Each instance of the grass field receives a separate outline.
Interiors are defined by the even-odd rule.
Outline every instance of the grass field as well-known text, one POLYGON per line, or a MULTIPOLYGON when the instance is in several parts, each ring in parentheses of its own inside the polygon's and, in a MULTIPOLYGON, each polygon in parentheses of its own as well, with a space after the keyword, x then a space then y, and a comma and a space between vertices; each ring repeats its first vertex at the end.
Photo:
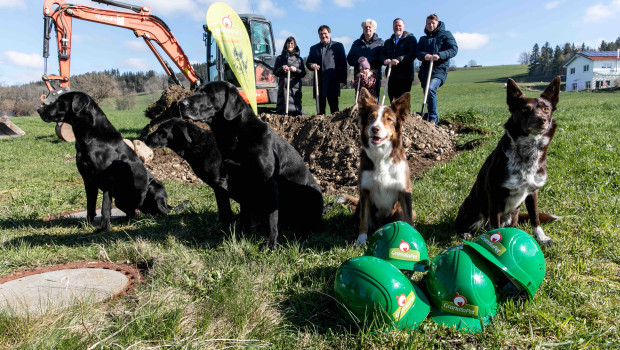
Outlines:
MULTIPOLYGON (((177 348, 306 349, 472 349, 620 349, 620 137, 620 93, 562 92, 555 117, 559 126, 548 153, 549 178, 539 197, 541 211, 563 216, 562 220, 542 226, 557 244, 542 248, 548 265, 545 279, 532 302, 514 301, 503 303, 491 326, 476 335, 462 334, 437 325, 428 319, 414 332, 395 331, 384 333, 361 329, 337 311, 332 288, 336 269, 346 259, 361 255, 364 249, 350 245, 356 235, 346 209, 336 206, 326 213, 322 230, 305 237, 284 229, 277 250, 264 252, 257 250, 264 237, 259 233, 242 236, 218 223, 214 196, 209 187, 165 182, 172 206, 189 198, 193 204, 182 212, 159 218, 147 217, 112 222, 111 232, 93 234, 93 226, 80 226, 69 220, 47 222, 42 219, 67 211, 85 208, 85 193, 73 159, 74 145, 57 140, 53 126, 34 116, 11 119, 28 134, 22 137, 0 140, 0 275, 27 268, 84 260, 134 264, 143 268, 145 282, 137 286, 135 294, 98 304, 77 305, 38 316, 24 317, 0 310, 0 349, 83 349, 99 342, 99 348, 114 349, 177 348)), ((526 73, 525 66, 498 66, 450 72, 447 83, 438 90, 440 118, 457 118, 462 115, 473 115, 478 126, 490 131, 489 139, 473 151, 461 153, 449 163, 436 166, 413 181, 413 205, 418 215, 417 228, 427 242, 431 259, 445 249, 460 243, 451 228, 458 208, 473 184, 477 171, 502 134, 502 126, 508 116, 503 85, 507 77, 519 77, 526 73)), ((109 118, 126 138, 136 137, 149 120, 141 113, 155 97, 141 94, 135 111, 121 112, 111 109, 112 104, 102 104, 109 118)), ((537 96, 546 82, 521 85, 528 96, 537 96)), ((418 110, 423 94, 418 84, 412 88, 412 109, 418 110)), ((304 107, 309 114, 314 112, 311 90, 304 88, 304 107)), ((353 90, 343 91, 340 108, 353 104, 353 90)), ((412 281, 419 283, 422 276, 417 272, 412 281)), ((526 224, 519 228, 531 233, 526 224)))

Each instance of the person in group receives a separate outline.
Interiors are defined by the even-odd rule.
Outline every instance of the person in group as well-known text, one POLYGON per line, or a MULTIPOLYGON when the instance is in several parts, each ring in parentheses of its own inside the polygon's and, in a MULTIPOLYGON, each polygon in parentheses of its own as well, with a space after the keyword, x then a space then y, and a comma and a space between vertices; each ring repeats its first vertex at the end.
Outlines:
POLYGON ((423 90, 425 90, 431 61, 433 61, 433 68, 429 85, 427 102, 428 106, 428 115, 425 114, 424 119, 435 124, 439 121, 438 115, 436 90, 444 83, 447 77, 449 68, 449 60, 457 55, 458 49, 457 43, 450 31, 445 30, 445 26, 444 22, 439 21, 437 15, 431 14, 427 17, 424 31, 426 35, 421 37, 417 47, 417 58, 422 62, 420 67, 418 76, 423 90))
POLYGON ((417 41, 414 35, 404 30, 406 25, 400 17, 393 20, 393 33, 389 39, 385 41, 383 53, 385 58, 383 64, 387 66, 391 65, 391 70, 388 82, 387 91, 390 101, 399 98, 403 93, 410 92, 414 77, 413 62, 416 57, 416 51, 417 41))
MULTIPOLYGON (((361 24, 363 32, 359 39, 354 41, 348 54, 347 55, 347 61, 350 66, 354 67, 354 76, 358 76, 360 69, 360 65, 362 58, 365 58, 369 64, 375 78, 374 97, 378 96, 381 84, 381 68, 383 64, 382 53, 384 42, 376 33, 377 23, 374 19, 366 19, 361 24)), ((353 87, 357 89, 357 84, 353 87)))
POLYGON ((277 108, 276 112, 279 114, 285 114, 286 110, 286 105, 288 102, 288 115, 297 116, 305 114, 302 108, 302 79, 306 74, 303 58, 300 57, 300 51, 298 46, 294 37, 291 36, 286 39, 281 55, 276 58, 274 68, 274 75, 279 78, 279 85, 277 99, 277 108), (288 72, 290 72, 289 93, 289 98, 286 102, 286 94, 287 78, 288 72))
POLYGON ((315 89, 313 89, 313 95, 319 102, 319 109, 316 114, 325 114, 326 108, 326 99, 329 104, 331 114, 339 111, 338 101, 339 102, 340 89, 346 85, 348 69, 344 47, 341 43, 331 40, 331 30, 329 26, 325 25, 321 25, 318 30, 320 42, 310 48, 309 54, 307 59, 306 66, 309 70, 317 71, 318 75, 318 81, 314 84, 318 84, 319 92, 317 97, 315 89))
POLYGON ((353 83, 356 90, 356 97, 358 86, 360 90, 364 86, 370 93, 370 94, 376 97, 378 96, 377 90, 378 86, 376 85, 377 75, 374 70, 371 69, 371 66, 366 58, 362 56, 359 63, 360 71, 356 75, 356 77, 353 83))

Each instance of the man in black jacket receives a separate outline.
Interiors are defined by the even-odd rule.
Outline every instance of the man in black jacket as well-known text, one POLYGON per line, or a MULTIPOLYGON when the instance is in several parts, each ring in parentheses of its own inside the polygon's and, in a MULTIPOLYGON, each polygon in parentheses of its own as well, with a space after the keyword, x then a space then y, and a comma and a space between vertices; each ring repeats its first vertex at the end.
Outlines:
POLYGON ((393 22, 393 30, 394 34, 384 43, 384 65, 391 65, 391 71, 388 83, 388 94, 390 101, 398 98, 406 92, 410 92, 414 77, 413 62, 416 57, 416 51, 417 41, 414 35, 404 30, 405 26, 404 21, 397 17, 393 22))
POLYGON ((365 57, 370 65, 371 70, 376 78, 375 91, 378 96, 381 85, 381 68, 383 64, 383 51, 384 41, 376 35, 377 22, 371 19, 367 19, 361 23, 363 33, 360 38, 354 41, 348 54, 347 55, 347 61, 350 66, 354 67, 354 75, 356 78, 360 70, 360 64, 363 57, 365 57))
POLYGON ((450 31, 445 30, 445 24, 439 20, 435 14, 432 14, 427 17, 424 31, 426 35, 421 37, 417 47, 417 57, 422 63, 418 74, 423 90, 425 89, 429 72, 430 62, 433 61, 433 67, 429 87, 427 103, 428 105, 428 115, 424 115, 424 119, 435 124, 438 124, 438 116, 436 91, 446 80, 449 68, 449 60, 457 55, 458 49, 457 43, 450 31))
POLYGON ((319 100, 319 109, 316 114, 325 114, 326 108, 326 98, 329 105, 331 114, 339 110, 338 103, 341 88, 345 86, 347 78, 347 65, 345 52, 342 44, 331 40, 331 30, 329 26, 325 25, 321 25, 318 30, 320 42, 310 48, 309 54, 307 59, 306 66, 310 71, 318 71, 318 81, 319 93, 316 97, 316 91, 313 89, 314 98, 319 100))

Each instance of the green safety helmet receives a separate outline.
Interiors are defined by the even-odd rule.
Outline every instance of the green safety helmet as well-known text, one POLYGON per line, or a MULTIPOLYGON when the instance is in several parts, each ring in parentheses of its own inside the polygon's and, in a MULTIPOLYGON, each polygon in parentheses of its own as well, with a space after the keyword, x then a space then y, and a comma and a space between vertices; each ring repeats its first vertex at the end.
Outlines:
POLYGON ((377 257, 387 261, 396 267, 402 270, 406 270, 419 271, 423 272, 427 270, 430 262, 427 251, 427 247, 424 239, 418 231, 406 222, 400 221, 396 221, 385 225, 374 233, 370 238, 364 255, 377 257))
POLYGON ((341 310, 348 315, 353 314, 362 322, 385 329, 396 329, 413 330, 418 327, 430 312, 430 305, 424 293, 399 270, 388 262, 372 256, 360 256, 345 261, 337 270, 334 283, 334 291, 341 310))
POLYGON ((428 296, 433 307, 431 311, 431 317, 434 322, 468 333, 475 333, 480 331, 491 322, 492 317, 496 314, 498 306, 498 298, 495 286, 495 280, 491 270, 478 255, 470 247, 459 245, 442 252, 433 259, 428 273, 425 279, 428 296))
POLYGON ((514 228, 502 228, 489 231, 477 238, 474 242, 463 241, 475 250, 487 260, 500 269, 516 287, 527 292, 528 298, 532 299, 544 278, 546 270, 546 266, 545 259, 539 245, 533 237, 524 231, 514 228))

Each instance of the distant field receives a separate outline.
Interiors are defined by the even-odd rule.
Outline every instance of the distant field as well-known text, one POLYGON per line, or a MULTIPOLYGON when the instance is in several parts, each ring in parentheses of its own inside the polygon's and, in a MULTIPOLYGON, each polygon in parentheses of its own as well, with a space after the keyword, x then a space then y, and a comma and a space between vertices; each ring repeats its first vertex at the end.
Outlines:
MULTIPOLYGON (((542 226, 557 244, 542 248, 548 266, 545 279, 532 302, 510 301, 502 304, 492 324, 480 334, 464 335, 436 325, 429 318, 414 332, 378 332, 358 327, 338 311, 333 296, 334 273, 343 260, 363 254, 363 248, 350 246, 356 234, 347 208, 336 205, 326 213, 322 229, 305 237, 286 229, 281 234, 279 247, 271 253, 257 250, 264 237, 259 231, 244 235, 219 223, 213 191, 206 186, 165 183, 172 206, 188 199, 193 204, 182 212, 158 218, 148 216, 113 222, 111 232, 93 234, 94 227, 79 225, 69 220, 47 222, 42 219, 67 211, 83 209, 86 201, 82 181, 75 166, 73 145, 56 139, 53 126, 36 117, 12 118, 27 135, 0 141, 0 276, 22 269, 83 260, 127 263, 142 267, 146 282, 138 285, 133 295, 98 304, 78 306, 36 317, 24 317, 0 310, 0 349, 85 349, 101 340, 101 348, 267 349, 474 349, 620 349, 620 137, 620 93, 562 92, 555 117, 559 126, 548 152, 549 183, 540 191, 540 210, 562 216, 562 220, 542 226)), ((451 228, 458 209, 473 183, 478 170, 503 133, 502 126, 508 117, 504 85, 508 76, 517 79, 527 73, 524 65, 462 69, 449 73, 447 83, 438 90, 440 119, 469 115, 476 126, 489 131, 488 139, 476 150, 461 153, 447 164, 439 165, 413 180, 413 205, 419 217, 416 226, 426 241, 431 259, 443 250, 461 243, 451 228)), ((134 138, 149 121, 143 114, 145 107, 159 96, 138 95, 135 111, 114 111, 110 100, 101 105, 112 122, 127 138, 134 138)), ((418 84, 412 88, 412 109, 421 107, 422 91, 418 84)), ((310 88, 304 88, 304 108, 311 114, 315 109, 310 88)), ((343 90, 340 108, 353 105, 353 90, 343 90)), ((528 97, 541 94, 528 88, 546 86, 547 82, 521 85, 528 97)), ((421 286, 422 274, 416 273, 411 280, 421 286)), ((527 224, 518 227, 532 233, 527 224)))

